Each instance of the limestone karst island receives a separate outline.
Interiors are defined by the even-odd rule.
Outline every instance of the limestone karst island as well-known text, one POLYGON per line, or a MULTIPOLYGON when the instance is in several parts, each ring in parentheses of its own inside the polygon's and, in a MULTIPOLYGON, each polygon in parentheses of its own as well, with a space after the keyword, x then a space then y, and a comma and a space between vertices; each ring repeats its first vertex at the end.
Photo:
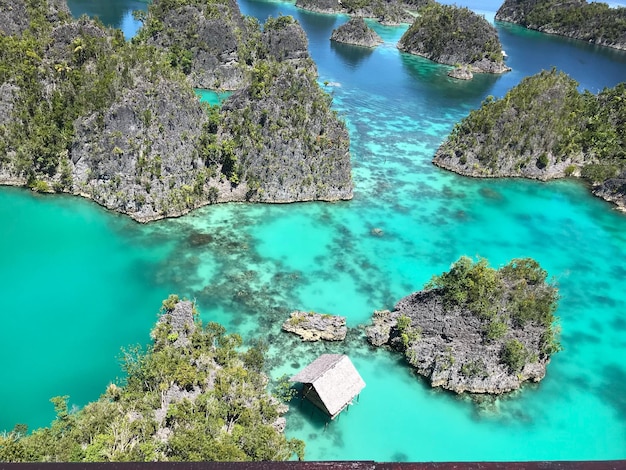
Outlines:
POLYGON ((9 10, 2 10, 6 21, 0 23, 2 54, 0 105, 0 183, 27 186, 42 192, 66 192, 87 197, 110 209, 124 213, 141 222, 182 214, 206 204, 231 201, 284 202, 319 200, 334 201, 353 197, 348 134, 345 125, 330 108, 330 99, 316 83, 316 67, 308 55, 306 35, 290 16, 268 20, 264 26, 243 17, 236 4, 190 0, 183 2, 154 1, 150 6, 141 31, 132 42, 126 42, 118 30, 110 30, 88 18, 72 19, 64 2, 43 2, 37 8, 20 0, 9 10), (235 91, 221 108, 208 109, 200 103, 191 86, 235 91), (172 34, 183 24, 187 35, 172 34))

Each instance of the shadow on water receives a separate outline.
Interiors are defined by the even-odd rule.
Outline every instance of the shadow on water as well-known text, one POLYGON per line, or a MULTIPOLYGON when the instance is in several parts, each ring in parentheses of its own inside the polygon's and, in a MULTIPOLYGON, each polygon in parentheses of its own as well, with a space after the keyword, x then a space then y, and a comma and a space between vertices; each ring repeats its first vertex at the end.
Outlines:
POLYGON ((501 76, 493 74, 474 74, 473 80, 458 80, 447 76, 448 72, 452 67, 436 63, 425 58, 405 53, 400 54, 402 66, 409 76, 418 84, 425 85, 445 106, 451 106, 458 102, 479 104, 491 91, 501 76))
POLYGON ((620 366, 616 364, 611 364, 606 366, 602 372, 604 379, 604 383, 597 390, 598 395, 602 397, 604 401, 611 405, 618 414, 620 420, 626 420, 626 393, 624 393, 624 384, 626 384, 626 371, 620 366))
POLYGON ((374 49, 370 48, 340 43, 335 41, 330 41, 331 50, 347 65, 352 68, 355 69, 365 60, 372 55, 374 49))

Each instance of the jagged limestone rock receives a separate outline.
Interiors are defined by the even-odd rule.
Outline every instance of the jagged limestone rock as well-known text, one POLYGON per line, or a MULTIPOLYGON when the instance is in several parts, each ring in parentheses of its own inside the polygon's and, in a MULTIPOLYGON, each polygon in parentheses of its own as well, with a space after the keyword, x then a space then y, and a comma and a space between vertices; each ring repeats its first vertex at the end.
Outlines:
POLYGON ((345 124, 336 119, 331 110, 329 98, 321 91, 312 70, 270 63, 260 64, 254 71, 251 85, 231 96, 223 105, 224 125, 220 136, 220 140, 233 142, 234 159, 242 166, 241 177, 248 182, 247 200, 263 202, 288 202, 314 200, 333 201, 352 198, 353 186, 350 173, 349 138, 345 124))
POLYGON ((232 90, 240 88, 244 82, 244 71, 239 59, 239 52, 245 42, 241 38, 247 36, 242 15, 236 2, 205 2, 192 0, 175 8, 168 8, 166 2, 157 0, 149 8, 147 26, 139 34, 139 38, 147 43, 169 50, 182 61, 186 50, 191 52, 190 63, 182 66, 194 87, 201 88, 232 90), (150 27, 155 24, 159 26, 150 27))
POLYGON ((294 311, 287 320, 283 323, 282 328, 285 331, 291 332, 301 337, 303 341, 316 341, 320 340, 333 341, 341 341, 345 339, 347 332, 346 321, 345 317, 323 314, 312 312, 294 311))
MULTIPOLYGON (((548 324, 535 320, 519 323, 510 312, 516 307, 512 298, 526 289, 529 299, 544 298, 548 301, 555 298, 555 289, 532 275, 525 278, 507 278, 499 288, 494 290, 496 296, 485 301, 498 307, 489 315, 474 311, 467 305, 451 305, 442 288, 431 288, 411 294, 398 302, 393 311, 384 310, 374 312, 371 325, 366 328, 367 339, 373 346, 387 346, 402 353, 410 364, 434 386, 460 393, 464 392, 498 394, 518 389, 524 381, 540 381, 545 375, 550 355, 558 350, 547 348, 547 337, 553 338, 553 326, 548 318, 548 324)), ((513 260, 519 266, 534 266, 527 260, 513 260)), ((479 282, 474 280, 477 290, 479 282)), ((529 309, 534 306, 531 300, 529 309)))
POLYGON ((469 66, 459 66, 449 71, 447 75, 453 78, 461 80, 470 80, 474 77, 469 66))
POLYGON ((626 105, 624 83, 603 90, 596 95, 577 91, 578 83, 564 73, 552 69, 524 79, 500 100, 489 98, 476 110, 459 122, 437 151, 433 159, 433 164, 460 174, 475 177, 521 177, 542 180, 570 177, 581 177, 590 182, 594 194, 614 203, 621 209, 625 208, 626 186, 622 183, 625 169, 623 157, 624 135, 622 123, 626 105))
POLYGON ((342 13, 357 17, 372 18, 378 21, 382 24, 390 26, 411 23, 415 17, 412 12, 431 2, 431 0, 411 0, 401 1, 393 0, 389 1, 383 0, 374 0, 366 2, 357 2, 350 0, 297 0, 296 5, 298 8, 321 13, 340 14, 342 13))

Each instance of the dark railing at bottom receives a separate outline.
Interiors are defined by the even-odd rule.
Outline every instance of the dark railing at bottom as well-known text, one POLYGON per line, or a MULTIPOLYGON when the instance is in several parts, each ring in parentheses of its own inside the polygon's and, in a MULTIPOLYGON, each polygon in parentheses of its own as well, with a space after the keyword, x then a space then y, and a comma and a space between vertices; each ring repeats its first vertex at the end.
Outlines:
POLYGON ((609 461, 542 461, 520 462, 432 462, 426 463, 394 462, 354 461, 300 462, 159 462, 81 463, 4 463, 0 462, 0 470, 157 470, 318 470, 626 470, 626 460, 611 460, 609 461))

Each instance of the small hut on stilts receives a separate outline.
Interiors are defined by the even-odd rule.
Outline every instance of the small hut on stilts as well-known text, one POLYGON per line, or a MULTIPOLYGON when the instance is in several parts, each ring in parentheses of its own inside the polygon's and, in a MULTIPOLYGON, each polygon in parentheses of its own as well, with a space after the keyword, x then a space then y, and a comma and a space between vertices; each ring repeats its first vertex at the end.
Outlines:
POLYGON ((289 379, 293 382, 299 382, 303 384, 302 397, 307 399, 314 405, 328 415, 332 421, 342 411, 351 404, 365 386, 365 383, 348 357, 342 354, 323 354, 298 373, 289 379))

